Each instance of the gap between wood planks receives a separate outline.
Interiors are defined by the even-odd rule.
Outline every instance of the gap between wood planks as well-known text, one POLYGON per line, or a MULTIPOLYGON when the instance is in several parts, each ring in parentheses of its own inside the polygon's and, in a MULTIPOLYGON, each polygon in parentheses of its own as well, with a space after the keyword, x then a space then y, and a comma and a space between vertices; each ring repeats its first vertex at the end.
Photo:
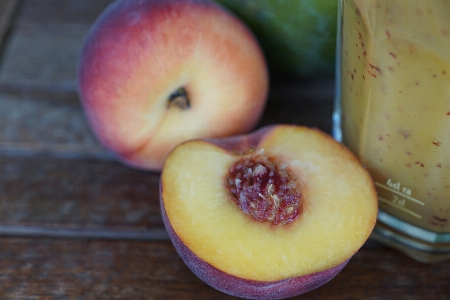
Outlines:
MULTIPOLYGON (((0 59, 2 56, 3 46, 7 38, 9 33, 12 26, 12 21, 17 10, 19 2, 19 0, 4 0, 0 1, 0 59)), ((0 61, 1 63, 1 58, 0 61)))
POLYGON ((64 228, 58 223, 58 227, 41 225, 37 226, 17 225, 0 224, 0 236, 7 237, 39 237, 56 238, 87 239, 93 239, 97 240, 101 239, 112 240, 127 240, 150 241, 168 241, 169 238, 165 229, 148 229, 150 228, 133 229, 116 226, 112 226, 109 228, 84 228, 68 227, 64 228))

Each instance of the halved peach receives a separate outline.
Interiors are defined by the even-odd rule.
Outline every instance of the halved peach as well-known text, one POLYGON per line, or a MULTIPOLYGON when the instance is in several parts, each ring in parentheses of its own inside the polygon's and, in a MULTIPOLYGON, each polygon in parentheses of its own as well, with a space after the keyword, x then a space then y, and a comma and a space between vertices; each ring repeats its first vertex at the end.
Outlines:
POLYGON ((168 156, 161 175, 161 204, 164 223, 174 246, 186 264, 198 277, 211 286, 225 293, 240 297, 256 299, 273 299, 289 297, 305 293, 326 283, 340 271, 368 238, 375 224, 378 206, 375 189, 371 178, 354 155, 346 148, 321 131, 300 126, 274 125, 260 129, 252 134, 221 139, 199 140, 188 141, 175 148, 168 156))

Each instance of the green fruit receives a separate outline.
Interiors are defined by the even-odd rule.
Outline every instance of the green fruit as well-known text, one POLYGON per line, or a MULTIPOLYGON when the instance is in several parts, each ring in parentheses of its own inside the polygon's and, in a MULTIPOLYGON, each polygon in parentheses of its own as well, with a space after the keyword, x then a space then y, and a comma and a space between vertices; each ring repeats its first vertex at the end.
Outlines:
POLYGON ((215 0, 232 11, 246 23, 253 31, 259 40, 272 70, 304 77, 314 77, 334 74, 336 40, 337 8, 338 1, 324 0, 215 0))

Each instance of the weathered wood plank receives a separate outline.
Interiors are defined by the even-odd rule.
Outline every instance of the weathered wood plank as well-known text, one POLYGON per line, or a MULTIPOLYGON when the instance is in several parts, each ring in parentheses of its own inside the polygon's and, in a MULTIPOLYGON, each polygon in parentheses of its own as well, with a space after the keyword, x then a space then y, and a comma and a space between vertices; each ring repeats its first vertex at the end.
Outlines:
POLYGON ((26 225, 59 227, 63 229, 96 229, 108 226, 121 226, 126 229, 132 227, 137 229, 156 228, 163 228, 160 214, 159 199, 159 174, 134 170, 114 161, 108 160, 104 161, 96 159, 60 158, 45 155, 13 156, 1 155, 0 160, 0 219, 2 225, 26 225))
POLYGON ((145 299, 232 299, 206 286, 187 269, 169 243, 159 243, 90 241, 68 240, 2 239, 0 243, 1 250, 0 255, 0 287, 3 299, 145 299))
MULTIPOLYGON (((0 150, 5 149, 31 151, 53 150, 58 153, 65 151, 81 152, 85 150, 88 156, 94 153, 107 156, 109 155, 99 143, 91 131, 77 97, 69 93, 54 93, 52 97, 35 91, 25 91, 13 93, 0 92, 0 104, 2 108, 0 112, 0 150), (60 95, 54 99, 55 94, 60 95)), ((311 95, 311 90, 332 87, 332 81, 317 83, 312 87, 308 84, 298 84, 293 88, 289 87, 274 89, 263 116, 258 126, 276 123, 300 124, 322 128, 326 132, 331 132, 331 120, 332 102, 329 98, 323 99, 311 95)))
MULTIPOLYGON (((145 242, 53 239, 3 238, 0 242, 0 287, 3 299, 35 298, 44 297, 48 299, 208 299, 233 299, 211 288, 200 281, 183 263, 169 242, 145 242)), ((413 261, 393 250, 374 243, 361 249, 338 276, 325 285, 296 299, 366 299, 447 300, 450 293, 448 282, 450 266, 450 262, 436 265, 426 265, 413 261)))
POLYGON ((34 84, 39 83, 44 84, 68 84, 75 82, 76 74, 76 65, 80 50, 90 25, 69 24, 64 26, 51 24, 45 25, 35 24, 31 24, 26 26, 15 27, 11 36, 8 40, 3 53, 3 62, 0 71, 0 82, 4 82, 11 85, 17 82, 21 82, 26 85, 29 81, 34 84))
POLYGON ((20 12, 16 19, 17 26, 36 24, 59 24, 63 25, 72 24, 85 24, 89 25, 93 23, 97 17, 106 7, 115 0, 58 0, 22 0, 20 12))
POLYGON ((81 47, 88 30, 98 15, 111 1, 100 1, 47 0, 43 1, 23 1, 17 16, 13 23, 11 35, 4 47, 3 60, 0 70, 0 88, 9 89, 17 88, 22 85, 29 89, 48 86, 54 90, 57 85, 65 89, 69 87, 75 90, 76 65, 81 47))
POLYGON ((65 145, 66 150, 70 150, 71 146, 75 150, 85 148, 89 152, 95 151, 100 152, 104 151, 91 132, 79 103, 77 99, 60 99, 56 101, 46 99, 31 97, 20 97, 8 94, 4 94, 0 93, 0 148, 14 147, 13 145, 31 150, 45 147, 50 148, 53 146, 56 148, 65 145))

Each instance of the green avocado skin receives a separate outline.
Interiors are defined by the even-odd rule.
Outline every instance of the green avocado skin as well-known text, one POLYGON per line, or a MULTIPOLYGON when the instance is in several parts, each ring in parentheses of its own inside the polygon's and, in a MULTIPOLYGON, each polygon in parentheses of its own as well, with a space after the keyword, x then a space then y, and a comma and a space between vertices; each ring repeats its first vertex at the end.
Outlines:
POLYGON ((231 11, 247 24, 259 41, 265 53, 269 66, 272 71, 305 78, 334 75, 338 1, 334 0, 215 0, 231 11))

